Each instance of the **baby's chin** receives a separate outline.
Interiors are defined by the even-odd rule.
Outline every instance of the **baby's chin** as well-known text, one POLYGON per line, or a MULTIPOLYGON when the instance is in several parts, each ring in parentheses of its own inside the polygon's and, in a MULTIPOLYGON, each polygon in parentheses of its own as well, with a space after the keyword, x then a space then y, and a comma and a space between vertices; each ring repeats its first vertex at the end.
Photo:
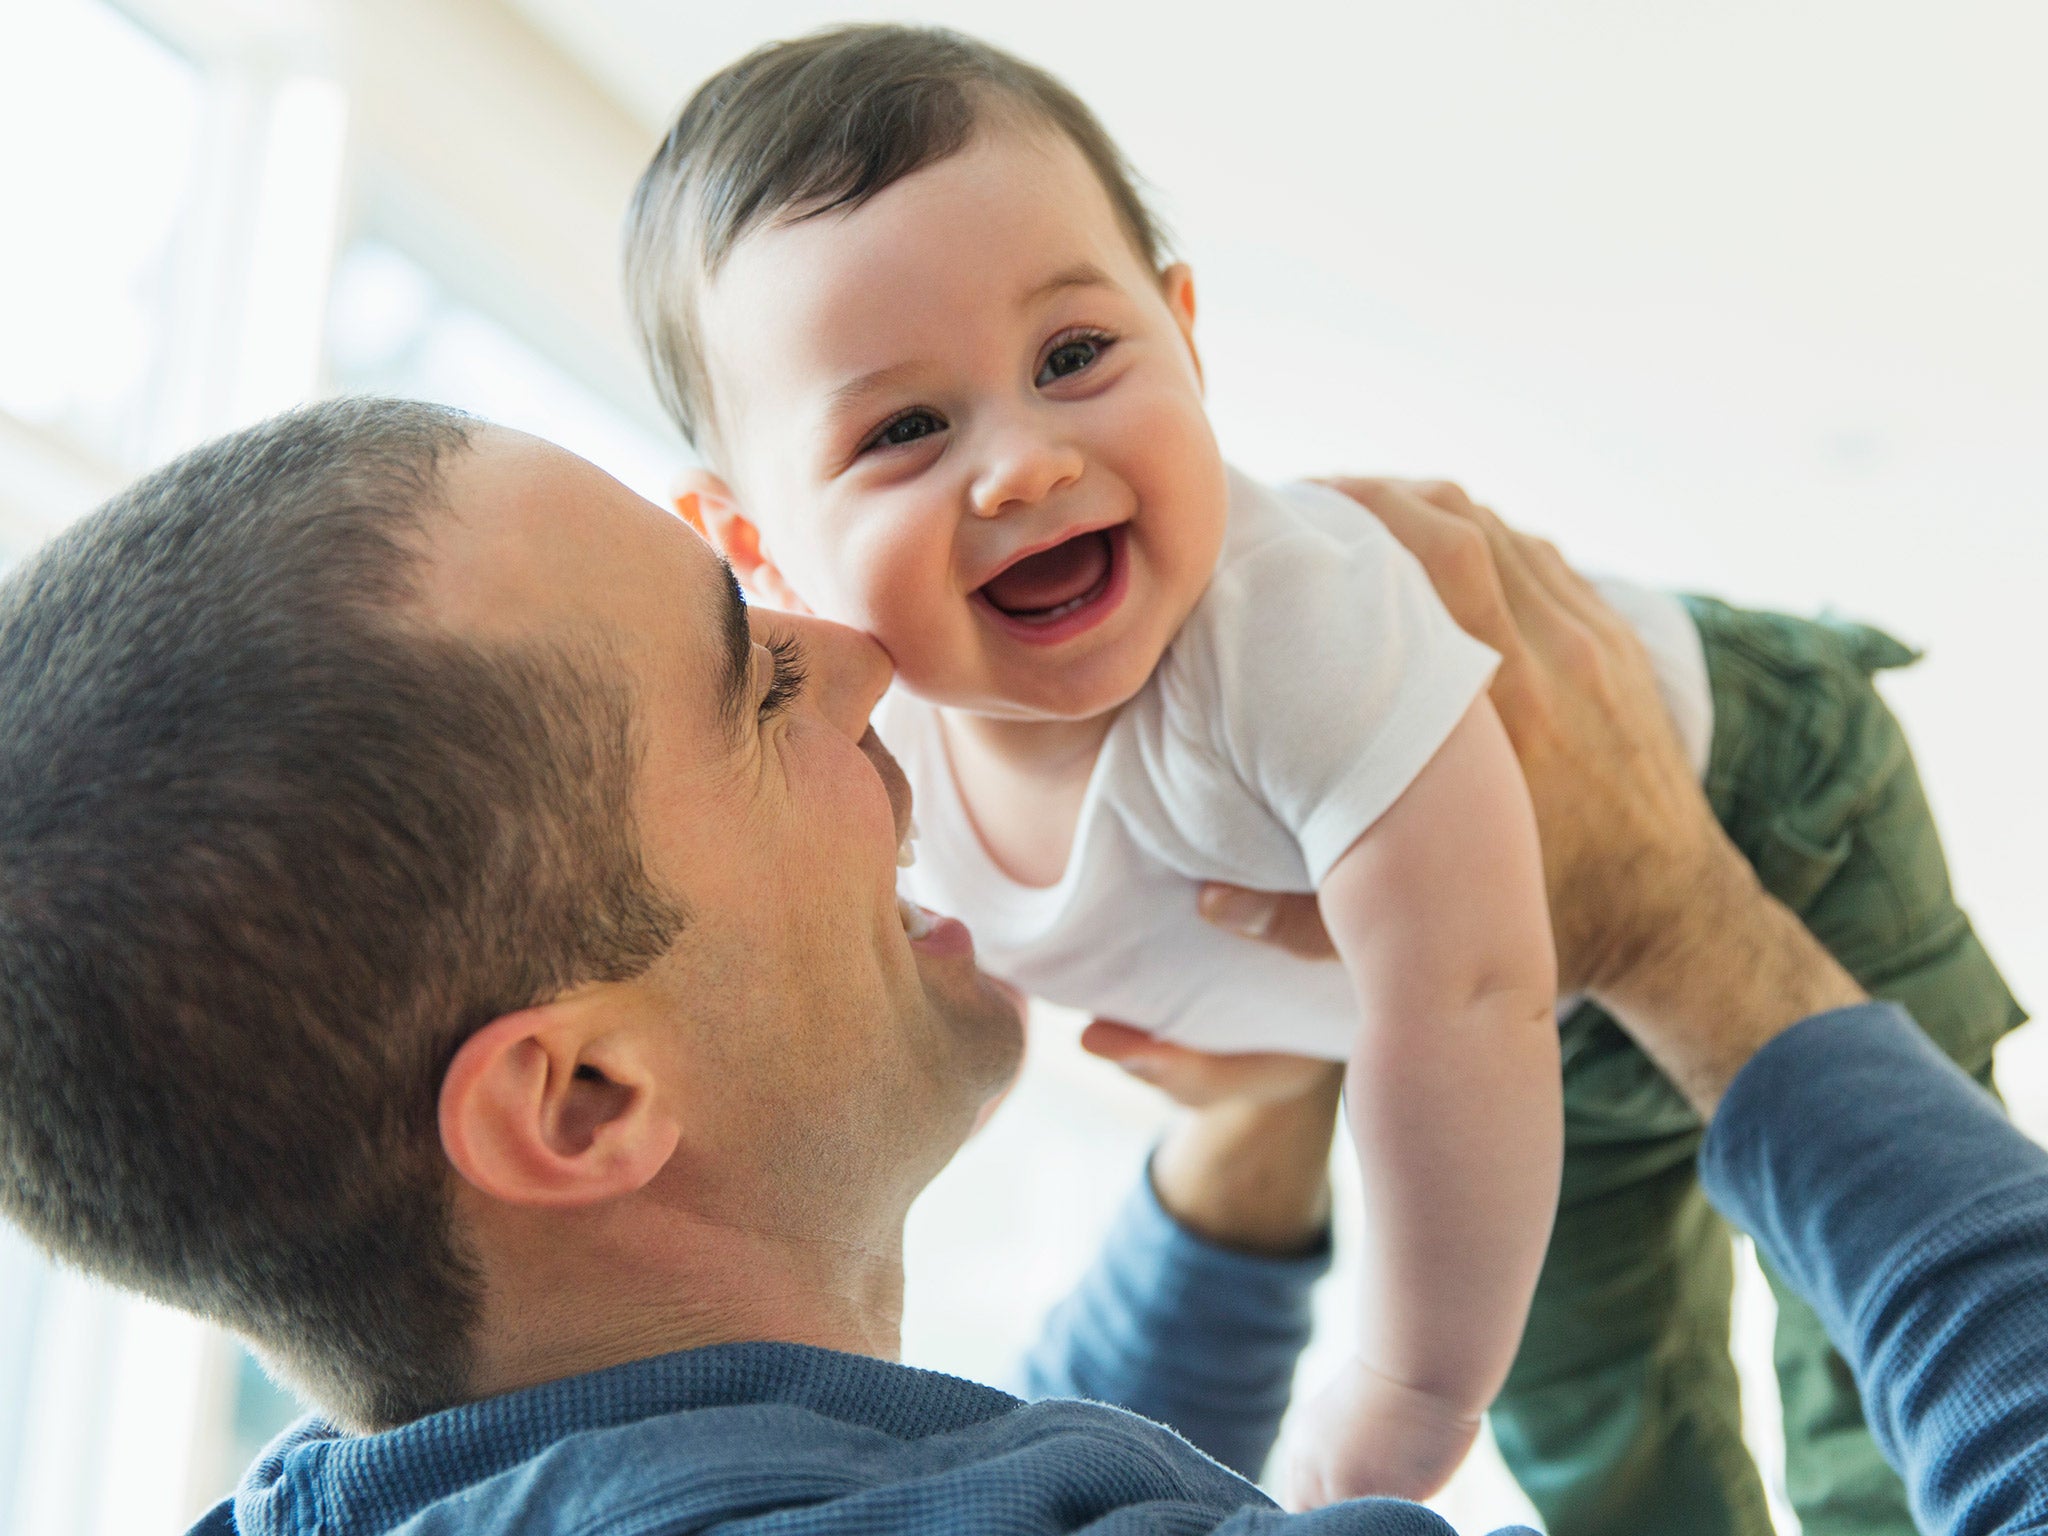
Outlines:
POLYGON ((1009 724, 1076 725, 1115 714, 1142 690, 1158 663, 1162 646, 1145 656, 1129 645, 1118 647, 1119 655, 1089 658, 1082 666, 1064 665, 1054 656, 1034 668, 1011 665, 1007 676, 967 678, 955 672, 929 675, 914 667, 899 667, 895 683, 910 695, 951 712, 1009 724))

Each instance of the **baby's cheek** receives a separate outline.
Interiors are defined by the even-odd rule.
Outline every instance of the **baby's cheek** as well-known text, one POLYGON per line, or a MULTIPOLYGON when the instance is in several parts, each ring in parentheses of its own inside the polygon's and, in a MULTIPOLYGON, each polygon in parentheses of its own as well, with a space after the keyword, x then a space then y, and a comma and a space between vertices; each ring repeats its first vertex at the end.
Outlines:
POLYGON ((1228 474, 1205 419, 1187 420, 1176 417, 1171 420, 1179 440, 1162 425, 1155 442, 1171 448, 1155 460, 1161 470, 1153 499, 1162 515, 1155 520, 1154 540, 1178 576, 1204 586, 1220 551, 1228 507, 1228 474))
POLYGON ((860 545, 837 542, 814 533, 804 539, 799 549, 782 566, 810 610, 821 618, 876 634, 880 617, 890 605, 885 599, 890 575, 874 558, 872 551, 860 545))
POLYGON ((817 538, 809 529, 778 521, 772 526, 764 522, 762 530, 762 552, 771 562, 792 594, 815 616, 836 619, 833 585, 828 559, 817 538))
POLYGON ((869 630, 894 662, 898 681, 909 691, 934 702, 955 702, 960 694, 962 678, 970 666, 969 648, 963 637, 951 633, 928 614, 905 612, 877 621, 869 630))
POLYGON ((847 620, 872 634, 894 653, 898 644, 908 652, 934 644, 957 616, 961 603, 943 558, 934 558, 933 541, 901 536, 871 539, 858 549, 849 549, 842 565, 847 605, 858 616, 847 620))

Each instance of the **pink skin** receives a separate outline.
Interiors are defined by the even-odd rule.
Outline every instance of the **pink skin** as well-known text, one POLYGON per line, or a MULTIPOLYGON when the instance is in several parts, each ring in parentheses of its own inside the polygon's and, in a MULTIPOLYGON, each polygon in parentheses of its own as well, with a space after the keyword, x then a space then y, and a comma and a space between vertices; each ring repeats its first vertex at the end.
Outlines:
POLYGON ((1194 291, 1185 267, 1154 274, 1137 255, 1086 161, 1062 138, 995 127, 957 154, 914 173, 853 212, 776 225, 744 239, 703 293, 702 319, 713 376, 715 464, 689 484, 712 532, 756 591, 874 634, 911 690, 948 708, 949 725, 1000 732, 1012 759, 1029 760, 1038 732, 1001 730, 998 723, 1063 727, 1046 736, 1069 741, 1074 723, 1097 728, 1141 687, 1206 585, 1220 548, 1227 499, 1222 461, 1202 407, 1200 372, 1191 338, 1194 291), (1110 587, 1076 613, 1039 625, 1002 613, 982 589, 998 573, 1081 532, 1117 529, 1110 587))
POLYGON ((913 951, 935 959, 950 958, 972 959, 974 952, 972 937, 965 924, 954 918, 938 914, 927 914, 936 919, 933 929, 923 937, 910 941, 913 951))

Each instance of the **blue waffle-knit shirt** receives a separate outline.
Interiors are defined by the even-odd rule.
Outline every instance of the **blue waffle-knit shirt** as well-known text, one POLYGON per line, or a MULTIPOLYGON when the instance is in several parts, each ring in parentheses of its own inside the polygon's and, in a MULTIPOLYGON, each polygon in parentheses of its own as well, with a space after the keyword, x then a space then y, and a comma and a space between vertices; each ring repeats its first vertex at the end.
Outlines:
MULTIPOLYGON (((1308 1323, 1307 1293, 1326 1260, 1260 1261, 1210 1248, 1175 1226, 1143 1187, 1126 1206, 1099 1262, 1050 1321, 1023 1374, 1035 1402, 965 1380, 878 1360, 783 1343, 732 1344, 666 1355, 457 1408, 380 1435, 349 1436, 309 1419, 275 1442, 193 1536, 372 1536, 516 1532, 547 1536, 652 1536, 713 1530, 773 1536, 853 1536, 857 1533, 1279 1533, 1283 1536, 1449 1536, 1450 1527, 1420 1506, 1370 1499, 1287 1515, 1223 1462, 1254 1471, 1270 1449, 1308 1323)), ((1709 1193, 1811 1300, 1857 1371, 1878 1440, 1906 1476, 1925 1528, 1968 1536, 2048 1530, 2048 1162, 1894 1007, 1874 1005, 1810 1019, 1771 1044, 1737 1078, 1712 1125, 1701 1162, 1709 1193)))

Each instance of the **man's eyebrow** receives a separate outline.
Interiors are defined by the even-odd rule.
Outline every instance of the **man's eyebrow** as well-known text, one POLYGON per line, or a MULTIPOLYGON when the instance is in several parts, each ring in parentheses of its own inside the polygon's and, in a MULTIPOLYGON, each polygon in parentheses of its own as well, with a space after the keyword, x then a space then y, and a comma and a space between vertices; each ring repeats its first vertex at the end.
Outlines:
POLYGON ((721 559, 719 563, 723 575, 720 626, 725 665, 719 693, 719 711, 728 737, 737 743, 752 700, 752 640, 745 597, 730 563, 721 559))

